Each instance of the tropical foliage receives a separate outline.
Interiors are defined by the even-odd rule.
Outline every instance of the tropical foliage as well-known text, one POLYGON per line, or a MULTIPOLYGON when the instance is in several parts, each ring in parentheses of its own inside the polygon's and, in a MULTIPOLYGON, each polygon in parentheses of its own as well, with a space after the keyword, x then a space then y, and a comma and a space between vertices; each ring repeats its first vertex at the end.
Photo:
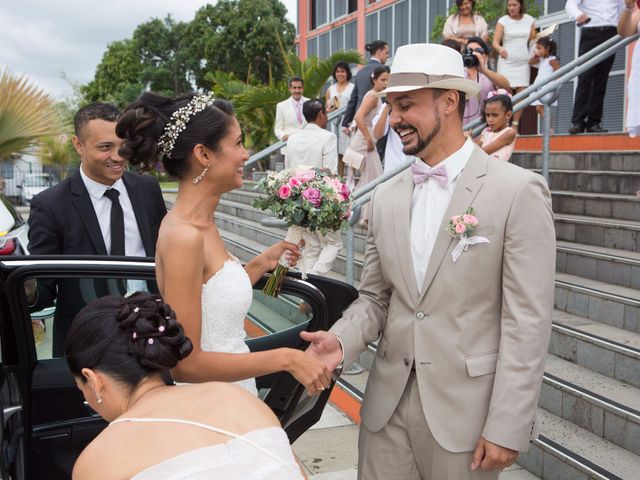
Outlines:
MULTIPOLYGON (((483 16, 489 26, 490 34, 491 38, 496 23, 499 18, 506 14, 506 0, 478 0, 475 5, 475 11, 483 16)), ((431 37, 433 41, 438 42, 442 40, 442 33, 447 16, 451 15, 456 13, 458 9, 454 1, 446 17, 438 15, 435 19, 431 37)), ((539 16, 541 11, 541 4, 540 0, 525 0, 526 12, 535 18, 539 16)))
POLYGON ((35 144, 39 138, 59 134, 63 131, 63 124, 52 99, 40 89, 31 83, 27 77, 21 76, 16 76, 5 70, 0 76, 0 159, 24 152, 35 144))
POLYGON ((61 135, 51 136, 42 138, 38 150, 38 156, 43 166, 45 165, 53 167, 57 170, 59 179, 64 179, 68 174, 70 165, 77 163, 78 159, 77 154, 72 146, 68 135, 61 135))

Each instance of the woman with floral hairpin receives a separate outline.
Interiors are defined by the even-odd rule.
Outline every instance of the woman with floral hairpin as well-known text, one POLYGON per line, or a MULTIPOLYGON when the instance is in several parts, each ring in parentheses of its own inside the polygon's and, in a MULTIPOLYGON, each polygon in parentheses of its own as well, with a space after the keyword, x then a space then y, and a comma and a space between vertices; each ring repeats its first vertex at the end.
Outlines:
POLYGON ((177 387, 165 385, 162 373, 190 355, 192 345, 172 310, 159 296, 139 292, 127 298, 106 296, 89 303, 73 320, 64 350, 68 366, 89 406, 110 423, 85 449, 74 464, 72 480, 109 480, 125 478, 135 480, 200 480, 218 478, 229 480, 300 480, 304 477, 291 449, 288 439, 277 418, 266 405, 240 387, 230 384, 215 382, 177 387))
POLYGON ((215 224, 215 212, 222 194, 242 186, 244 162, 249 158, 243 144, 243 135, 230 103, 201 94, 191 94, 174 99, 146 91, 124 111, 117 125, 116 132, 124 141, 120 154, 132 164, 148 170, 160 159, 166 171, 179 181, 178 194, 174 206, 161 224, 156 251, 156 275, 159 288, 166 302, 172 306, 194 345, 193 353, 171 371, 177 382, 234 381, 256 394, 255 377, 286 370, 307 388, 308 394, 317 394, 330 385, 331 375, 323 364, 305 352, 286 348, 250 353, 245 341, 244 321, 253 297, 252 285, 267 272, 273 270, 282 254, 286 253, 291 265, 295 265, 300 253, 297 245, 282 241, 267 249, 243 267, 227 250, 215 224))

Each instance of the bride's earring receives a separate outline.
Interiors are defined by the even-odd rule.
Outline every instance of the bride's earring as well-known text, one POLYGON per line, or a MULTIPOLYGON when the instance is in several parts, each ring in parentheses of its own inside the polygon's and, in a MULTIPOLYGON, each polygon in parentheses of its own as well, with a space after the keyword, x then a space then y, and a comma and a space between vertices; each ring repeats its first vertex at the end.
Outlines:
POLYGON ((103 400, 101 396, 100 398, 100 396, 96 391, 96 396, 97 402, 98 404, 102 404, 103 400))
POLYGON ((201 173, 193 179, 193 184, 196 185, 203 180, 204 177, 208 171, 208 170, 210 167, 210 165, 207 165, 201 173))

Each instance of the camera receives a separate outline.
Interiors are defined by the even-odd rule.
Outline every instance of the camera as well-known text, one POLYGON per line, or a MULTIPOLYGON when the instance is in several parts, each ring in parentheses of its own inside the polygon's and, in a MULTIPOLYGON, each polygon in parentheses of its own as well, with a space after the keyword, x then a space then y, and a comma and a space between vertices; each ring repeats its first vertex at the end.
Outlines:
POLYGON ((479 61, 477 57, 474 53, 472 49, 466 46, 462 51, 463 64, 465 68, 471 68, 479 66, 479 61))

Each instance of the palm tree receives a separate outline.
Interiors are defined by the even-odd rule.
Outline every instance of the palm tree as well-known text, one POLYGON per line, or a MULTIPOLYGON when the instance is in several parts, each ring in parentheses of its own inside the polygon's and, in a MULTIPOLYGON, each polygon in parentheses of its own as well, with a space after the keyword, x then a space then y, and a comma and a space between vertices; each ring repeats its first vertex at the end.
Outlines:
POLYGON ((53 136, 43 137, 40 142, 38 152, 38 157, 43 165, 48 165, 55 166, 58 171, 58 176, 61 180, 65 178, 68 172, 69 164, 77 160, 77 155, 72 149, 67 135, 59 135, 53 136))
POLYGON ((5 70, 0 77, 0 158, 7 158, 14 154, 22 153, 34 144, 41 137, 60 134, 64 128, 54 105, 53 99, 31 83, 27 77, 21 76, 16 76, 5 70))

